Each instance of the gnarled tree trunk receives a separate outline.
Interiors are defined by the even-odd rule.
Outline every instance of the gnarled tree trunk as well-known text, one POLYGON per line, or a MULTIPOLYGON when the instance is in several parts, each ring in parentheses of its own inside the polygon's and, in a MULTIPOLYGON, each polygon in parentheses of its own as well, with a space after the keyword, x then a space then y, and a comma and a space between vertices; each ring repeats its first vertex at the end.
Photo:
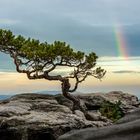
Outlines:
POLYGON ((85 104, 81 104, 81 102, 79 98, 69 93, 69 90, 71 86, 70 87, 69 79, 65 78, 64 80, 63 78, 62 85, 62 90, 63 96, 72 101, 73 102, 73 106, 72 110, 74 113, 74 110, 79 110, 83 112, 87 120, 92 120, 93 122, 94 119, 90 114, 89 115, 85 104))

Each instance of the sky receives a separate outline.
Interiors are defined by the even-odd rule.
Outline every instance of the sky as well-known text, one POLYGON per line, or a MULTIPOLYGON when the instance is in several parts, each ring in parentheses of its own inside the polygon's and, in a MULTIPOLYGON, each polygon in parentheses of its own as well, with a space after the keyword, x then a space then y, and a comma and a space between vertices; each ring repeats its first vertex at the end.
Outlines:
MULTIPOLYGON (((107 74, 102 80, 102 82, 96 79, 90 77, 83 83, 79 86, 78 91, 85 92, 108 92, 112 90, 119 90, 134 94, 140 97, 140 38, 140 17, 138 13, 140 13, 140 7, 139 9, 140 1, 138 0, 85 0, 87 1, 79 0, 72 0, 70 1, 62 0, 0 0, 0 28, 5 29, 10 29, 14 34, 18 35, 20 34, 26 37, 38 39, 43 42, 43 41, 52 42, 56 40, 64 41, 71 45, 72 48, 88 53, 94 51, 99 57, 98 63, 97 65, 102 67, 107 70, 107 74)), ((31 81, 27 79, 26 75, 22 74, 18 74, 15 70, 15 67, 12 61, 7 55, 0 53, 0 94, 9 94, 47 90, 61 90, 60 83, 41 80, 31 81)), ((68 69, 60 69, 57 71, 68 72, 68 69)))

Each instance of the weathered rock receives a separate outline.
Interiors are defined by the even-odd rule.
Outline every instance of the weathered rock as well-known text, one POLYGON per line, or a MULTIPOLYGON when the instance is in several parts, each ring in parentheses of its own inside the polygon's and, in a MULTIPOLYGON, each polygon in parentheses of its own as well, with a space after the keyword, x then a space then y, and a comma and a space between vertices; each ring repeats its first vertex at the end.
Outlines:
POLYGON ((124 113, 130 112, 132 110, 137 109, 135 108, 139 107, 140 103, 138 99, 135 95, 127 94, 129 93, 124 93, 120 91, 121 92, 119 92, 115 91, 111 92, 107 94, 106 93, 106 97, 109 99, 106 99, 113 103, 118 102, 116 101, 121 101, 122 104, 121 107, 123 109, 124 113))
POLYGON ((122 93, 118 92, 119 95, 113 94, 112 93, 106 94, 97 94, 81 95, 77 95, 81 99, 82 103, 86 103, 88 109, 88 113, 96 119, 93 121, 88 121, 80 110, 75 110, 75 114, 71 111, 72 103, 61 95, 53 95, 31 94, 22 94, 14 96, 9 99, 0 102, 0 140, 46 140, 44 139, 54 140, 61 135, 69 131, 83 128, 87 128, 91 127, 95 129, 99 127, 107 126, 112 124, 111 121, 101 115, 97 109, 99 109, 103 101, 107 100, 112 101, 123 100, 127 106, 129 105, 131 109, 137 108, 139 102, 135 96, 133 98, 133 102, 131 102, 132 96, 128 94, 129 98, 127 98, 127 94, 121 95, 122 93))
POLYGON ((140 106, 140 102, 136 96, 135 95, 127 94, 129 93, 124 93, 120 91, 111 91, 113 92, 105 93, 100 93, 82 94, 78 96, 78 97, 84 101, 86 105, 89 110, 95 110, 100 108, 100 107, 104 101, 108 101, 112 103, 117 103, 115 102, 121 101, 122 104, 121 107, 123 109, 124 113, 130 112, 130 111, 135 109, 139 107, 140 106))
POLYGON ((72 101, 69 100, 63 96, 61 95, 63 94, 58 94, 54 96, 58 103, 65 106, 69 107, 71 110, 73 105, 72 101))
POLYGON ((90 128, 72 131, 63 135, 64 136, 60 136, 58 140, 140 140, 140 109, 137 110, 132 112, 126 115, 123 119, 118 122, 118 124, 113 125, 105 127, 99 128, 90 128))
POLYGON ((69 107, 59 104, 55 97, 55 96, 48 95, 32 94, 22 94, 20 95, 16 95, 5 101, 1 101, 0 104, 0 140, 7 140, 9 139, 2 136, 6 135, 11 136, 11 139, 18 140, 14 137, 17 135, 19 140, 38 140, 51 139, 55 139, 59 136, 73 129, 85 128, 90 127, 96 127, 102 125, 102 126, 109 125, 109 123, 100 121, 94 122, 96 121, 89 121, 84 117, 83 113, 77 110, 74 115, 72 112, 69 107))
POLYGON ((140 119, 140 108, 136 108, 138 109, 133 110, 130 112, 125 115, 127 116, 125 116, 119 120, 118 119, 117 124, 125 123, 134 121, 140 119))

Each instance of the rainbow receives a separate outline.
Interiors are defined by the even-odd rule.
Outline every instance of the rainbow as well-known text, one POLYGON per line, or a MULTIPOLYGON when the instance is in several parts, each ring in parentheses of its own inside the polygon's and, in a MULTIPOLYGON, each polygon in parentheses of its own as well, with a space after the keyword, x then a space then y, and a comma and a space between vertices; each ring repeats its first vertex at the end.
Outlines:
POLYGON ((126 40, 122 29, 120 25, 115 25, 114 27, 115 39, 115 43, 117 48, 118 54, 118 56, 122 57, 127 60, 128 60, 129 56, 129 53, 128 52, 126 40))

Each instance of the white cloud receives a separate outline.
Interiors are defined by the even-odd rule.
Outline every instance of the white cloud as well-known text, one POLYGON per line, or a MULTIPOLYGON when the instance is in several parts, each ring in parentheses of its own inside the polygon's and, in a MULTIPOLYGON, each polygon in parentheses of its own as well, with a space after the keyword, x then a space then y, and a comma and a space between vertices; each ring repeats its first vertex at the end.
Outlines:
MULTIPOLYGON (((22 74, 15 72, 0 72, 0 94, 5 93, 5 94, 16 93, 31 92, 35 92, 41 90, 61 90, 61 83, 57 81, 41 80, 29 80, 26 75, 27 74, 22 74)), ((117 87, 124 86, 128 87, 131 86, 136 86, 136 84, 139 88, 140 80, 140 74, 131 73, 127 73, 131 71, 126 71, 126 72, 122 74, 110 72, 109 73, 107 69, 107 72, 105 76, 102 80, 102 82, 101 82, 97 79, 93 77, 89 77, 79 86, 78 91, 82 91, 87 90, 87 91, 91 90, 95 91, 96 88, 100 88, 101 89, 97 91, 103 90, 106 87, 111 86, 109 87, 115 86, 119 86, 117 87)), ((70 69, 66 68, 65 70, 61 68, 57 69, 59 70, 55 70, 60 73, 70 72, 70 69)), ((120 70, 122 68, 116 68, 115 66, 107 68, 109 67, 107 66, 106 68, 116 71, 120 70)), ((72 80, 72 86, 74 82, 72 80)), ((127 69, 129 68, 128 66, 127 69)))
POLYGON ((105 57, 101 57, 97 60, 100 62, 104 62, 117 61, 140 61, 140 56, 131 56, 127 57, 119 56, 115 57, 117 56, 103 56, 105 57))
POLYGON ((111 57, 105 56, 107 57, 100 57, 97 64, 107 70, 107 72, 115 72, 113 71, 121 72, 123 74, 130 72, 133 72, 133 74, 139 73, 140 71, 140 59, 139 55, 138 57, 127 57, 129 58, 123 57, 111 57))

